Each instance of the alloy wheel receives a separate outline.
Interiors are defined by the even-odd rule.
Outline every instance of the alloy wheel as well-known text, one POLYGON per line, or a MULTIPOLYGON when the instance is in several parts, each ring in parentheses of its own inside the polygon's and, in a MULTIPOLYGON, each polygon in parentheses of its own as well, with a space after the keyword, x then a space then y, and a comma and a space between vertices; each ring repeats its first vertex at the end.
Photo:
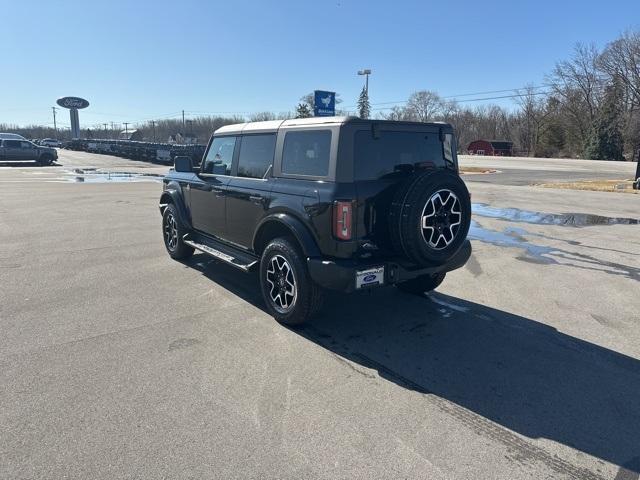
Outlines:
POLYGON ((266 271, 266 281, 269 287, 269 296, 275 308, 281 313, 285 313, 291 310, 295 304, 297 297, 296 279, 293 270, 287 260, 281 255, 274 255, 270 260, 269 264, 266 271))
POLYGON ((443 189, 434 193, 427 202, 423 210, 421 217, 421 227, 422 235, 426 243, 432 248, 436 250, 442 250, 451 244, 456 236, 462 221, 461 204, 457 196, 451 190, 443 189))
POLYGON ((170 250, 174 250, 176 248, 178 241, 178 232, 177 223, 175 218, 173 214, 169 213, 165 220, 164 232, 166 244, 170 250))

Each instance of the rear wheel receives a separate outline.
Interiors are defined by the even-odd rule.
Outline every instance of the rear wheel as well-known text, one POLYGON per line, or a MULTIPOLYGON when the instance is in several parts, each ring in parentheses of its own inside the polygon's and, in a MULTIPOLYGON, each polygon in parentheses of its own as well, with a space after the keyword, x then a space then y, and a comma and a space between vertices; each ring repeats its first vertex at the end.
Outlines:
POLYGON ((262 254, 260 269, 260 282, 262 294, 269 313, 280 323, 291 326, 303 324, 320 309, 322 302, 322 292, 319 286, 314 283, 309 274, 304 258, 290 240, 285 238, 276 238, 269 243, 262 254))
POLYGON ((442 283, 446 276, 446 272, 444 272, 433 275, 425 275, 397 284, 397 288, 404 292, 419 295, 434 290, 442 283))
POLYGON ((168 204, 163 213, 162 227, 163 231, 163 237, 166 249, 170 256, 174 259, 185 259, 190 257, 194 253, 194 249, 183 242, 183 238, 186 232, 186 228, 182 224, 177 214, 176 207, 172 204, 168 204))

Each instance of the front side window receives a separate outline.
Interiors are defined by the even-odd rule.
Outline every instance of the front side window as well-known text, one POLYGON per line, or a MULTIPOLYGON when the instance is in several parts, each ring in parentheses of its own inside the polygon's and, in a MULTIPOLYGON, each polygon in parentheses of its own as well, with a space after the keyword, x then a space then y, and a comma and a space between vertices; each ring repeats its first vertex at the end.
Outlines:
POLYGON ((287 132, 285 137, 282 161, 282 173, 309 176, 320 177, 327 176, 329 172, 329 166, 331 139, 331 130, 307 130, 305 131, 295 131, 287 132))
POLYGON ((203 169, 203 173, 221 175, 230 175, 236 141, 236 137, 216 137, 213 141, 204 161, 203 169))
POLYGON ((239 156, 237 176, 251 178, 264 178, 269 169, 272 165, 275 151, 276 138, 276 134, 267 134, 263 135, 249 135, 242 137, 239 156))

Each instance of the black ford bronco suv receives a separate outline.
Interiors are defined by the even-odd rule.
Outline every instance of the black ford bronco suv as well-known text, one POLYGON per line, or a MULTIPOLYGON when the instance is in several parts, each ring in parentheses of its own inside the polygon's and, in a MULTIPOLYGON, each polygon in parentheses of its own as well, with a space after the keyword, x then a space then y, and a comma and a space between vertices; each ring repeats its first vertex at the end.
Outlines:
POLYGON ((171 258, 184 260, 198 250, 245 271, 257 269, 262 292, 268 311, 280 322, 291 325, 302 323, 321 307, 323 288, 348 292, 392 285, 406 292, 419 293, 435 289, 443 280, 447 272, 464 266, 471 253, 471 244, 466 238, 470 224, 471 208, 469 192, 459 176, 453 128, 448 124, 366 120, 349 117, 318 117, 312 118, 247 123, 222 127, 213 134, 200 165, 194 167, 191 157, 176 157, 175 166, 164 179, 160 205, 164 243, 171 258))

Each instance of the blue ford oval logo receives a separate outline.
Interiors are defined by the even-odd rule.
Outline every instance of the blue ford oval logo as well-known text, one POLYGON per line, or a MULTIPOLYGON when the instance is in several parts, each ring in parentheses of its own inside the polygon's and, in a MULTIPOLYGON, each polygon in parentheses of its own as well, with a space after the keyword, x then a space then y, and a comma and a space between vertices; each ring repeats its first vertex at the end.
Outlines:
POLYGON ((370 282, 376 280, 377 276, 373 274, 369 274, 371 275, 368 275, 363 278, 363 282, 370 282))
POLYGON ((81 109, 85 108, 89 106, 89 102, 83 98, 75 97, 62 97, 57 100, 57 104, 64 108, 73 109, 71 108, 81 109))

